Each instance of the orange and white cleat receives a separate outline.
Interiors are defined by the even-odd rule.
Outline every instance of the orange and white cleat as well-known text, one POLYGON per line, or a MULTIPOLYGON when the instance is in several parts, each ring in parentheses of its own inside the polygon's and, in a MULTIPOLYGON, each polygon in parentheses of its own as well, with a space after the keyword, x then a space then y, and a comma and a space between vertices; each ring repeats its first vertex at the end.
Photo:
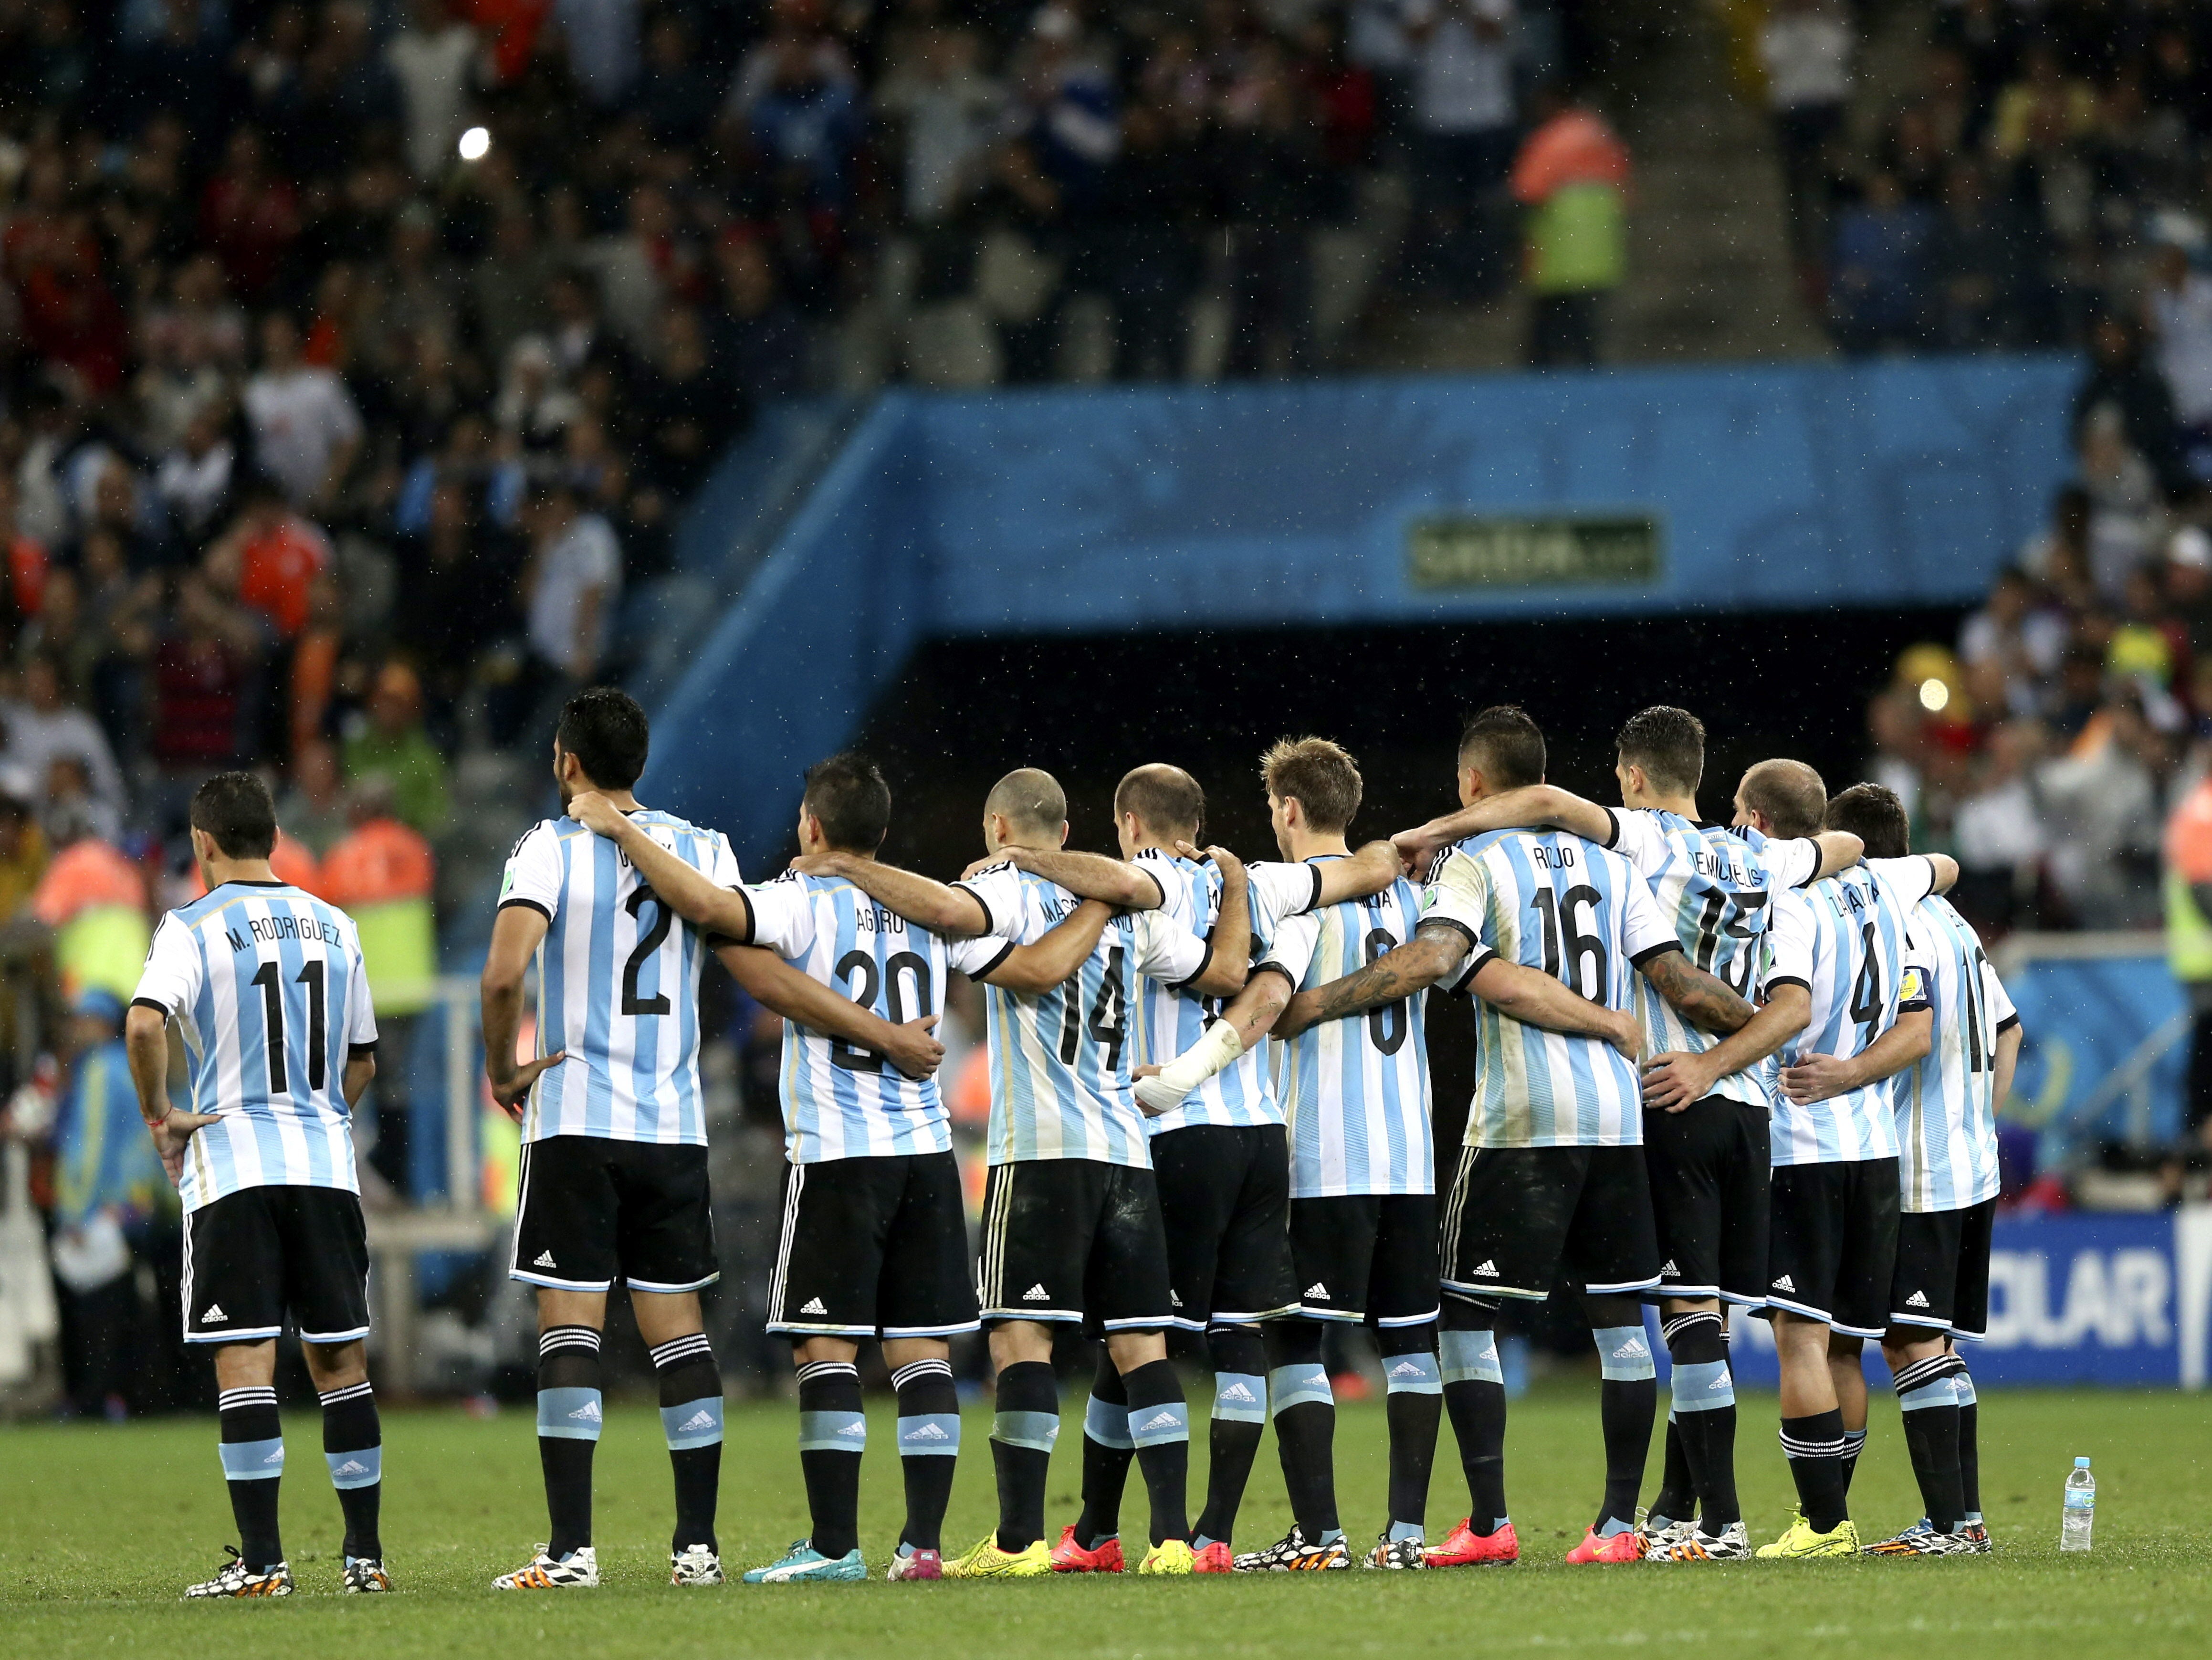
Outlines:
POLYGON ((1592 1527, 1581 1542, 1568 1553, 1565 1560, 1571 1564, 1613 1563, 1640 1561, 1645 1554, 1645 1535, 1633 1527, 1611 1535, 1601 1535, 1592 1527))
POLYGON ((1192 1572, 1197 1574, 1216 1573, 1225 1574, 1233 1572, 1233 1553, 1227 1541, 1212 1541, 1194 1553, 1192 1572))
POLYGON ((1470 1517, 1463 1517, 1443 1544, 1424 1550, 1425 1566, 1433 1568, 1468 1566, 1505 1566, 1516 1562, 1520 1555, 1516 1533, 1510 1522, 1501 1523, 1490 1535, 1474 1534, 1470 1517))
POLYGON ((1051 1571, 1064 1573, 1124 1572, 1124 1557, 1118 1536, 1103 1540, 1094 1548, 1085 1548, 1076 1541, 1074 1524, 1065 1526, 1059 1543, 1050 1551, 1051 1571))
POLYGON ((281 1562, 264 1569, 248 1569, 236 1547, 225 1546, 231 1560, 210 1579, 188 1586, 183 1594, 185 1599, 288 1596, 294 1592, 294 1580, 287 1564, 281 1562))
POLYGON ((494 1579, 492 1589, 505 1590, 541 1591, 597 1587, 599 1581, 594 1548, 587 1546, 577 1548, 562 1558, 552 1558, 541 1545, 532 1560, 523 1567, 494 1579))

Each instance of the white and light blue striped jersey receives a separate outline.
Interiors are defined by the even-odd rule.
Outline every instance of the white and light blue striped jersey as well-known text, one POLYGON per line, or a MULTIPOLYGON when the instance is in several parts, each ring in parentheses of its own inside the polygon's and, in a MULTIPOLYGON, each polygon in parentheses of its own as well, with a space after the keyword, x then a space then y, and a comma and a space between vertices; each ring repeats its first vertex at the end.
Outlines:
MULTIPOLYGON (((1288 1132, 1293 1198, 1361 1194, 1433 1194, 1435 1186, 1431 1092, 1424 1032, 1425 993, 1356 1016, 1322 1022, 1272 1049, 1279 1053, 1276 1084, 1288 1132)), ((1280 971, 1300 990, 1321 987, 1357 971, 1410 939, 1421 917, 1420 893, 1402 878, 1377 894, 1283 920, 1261 967, 1280 971)))
MULTIPOLYGON (((1819 843, 1811 838, 1768 839, 1754 830, 1735 830, 1662 811, 1610 809, 1614 834, 1607 845, 1627 859, 1646 879, 1659 910, 1692 962, 1748 998, 1762 966, 1771 895, 1779 890, 1805 886, 1816 878, 1822 858, 1819 843)), ((1638 976, 1634 994, 1647 1058, 1667 1053, 1703 1053, 1722 1039, 1690 1024, 1647 982, 1638 976)), ((1717 1080, 1711 1093, 1765 1110, 1770 1104, 1759 1068, 1752 1067, 1717 1080)))
MULTIPOLYGON (((1431 876, 1424 921, 1449 922, 1464 933, 1475 955, 1453 988, 1467 987, 1490 954, 1543 971, 1590 1001, 1617 1010, 1630 1009, 1639 965, 1680 946, 1643 879, 1622 855, 1564 832, 1510 830, 1477 836, 1445 852, 1431 876)), ((1516 1020, 1477 999, 1478 1070, 1466 1134, 1468 1146, 1640 1146, 1642 1135, 1642 1092, 1637 1067, 1602 1039, 1549 1031, 1516 1020)))
MULTIPOLYGON (((1263 1039, 1192 1091, 1179 1107, 1147 1122, 1153 1135, 1193 1125, 1247 1127, 1281 1123, 1282 1115, 1274 1096, 1267 1043, 1263 1039)), ((1149 978, 1140 988, 1134 1059, 1136 1064, 1164 1065, 1191 1047, 1222 1012, 1224 1001, 1149 978)), ((1320 892, 1321 874, 1317 865, 1267 862, 1247 866, 1251 962, 1263 960, 1283 918, 1309 911, 1320 892)), ((1218 916, 1222 879, 1217 867, 1148 849, 1136 860, 1160 880, 1168 897, 1162 910, 1195 934, 1210 935, 1218 916)))
POLYGON ((1771 1108, 1771 1162, 1776 1165, 1856 1161, 1898 1156, 1893 1102, 1894 1079, 1884 1079, 1814 1104, 1793 1104, 1780 1087, 1779 1070, 1805 1054, 1855 1057, 1894 1024, 1899 1013, 1927 1007, 1927 964, 1910 922, 1913 907, 1932 890, 1933 873, 1927 860, 1917 858, 1868 861, 1775 899, 1765 986, 1795 981, 1808 986, 1811 1004, 1809 1025, 1766 1063, 1771 1108))
POLYGON ((1893 1102, 1899 1148, 1902 1209, 1927 1213, 1966 1208, 1997 1196, 2000 1183, 1994 1104, 1996 1038, 2019 1018, 1973 927, 1941 896, 1929 894, 1913 911, 1913 931, 1925 950, 1933 1028, 1931 1053, 1897 1078, 1893 1102))
MULTIPOLYGON (((896 1025, 942 1013, 948 969, 981 973, 1009 949, 995 939, 949 942, 882 906, 844 879, 787 873, 771 882, 745 888, 753 914, 752 944, 768 948, 802 972, 896 1025)), ((801 1164, 843 1158, 939 1152, 951 1150, 947 1116, 936 1077, 910 1079, 885 1058, 787 1018, 784 1023, 780 1088, 788 1161, 801 1164)))
MULTIPOLYGON (((499 904, 534 908, 549 920, 538 955, 537 1055, 564 1051, 567 1060, 543 1073, 532 1090, 524 1131, 526 1141, 574 1134, 646 1143, 704 1145, 707 1133, 697 1067, 700 980, 709 942, 656 897, 615 843, 566 818, 542 821, 519 841, 507 865, 499 904)), ((651 839, 726 888, 739 886, 738 864, 725 836, 661 812, 640 809, 629 816, 651 839)))
MULTIPOLYGON (((992 1098, 987 1136, 988 1162, 994 1164, 1072 1158, 1149 1168, 1148 1132, 1133 1091, 1128 1025, 1133 975, 1181 984, 1204 971, 1208 949, 1202 939, 1158 911, 1116 914, 1074 976, 1042 994, 1019 993, 987 985, 988 1042, 992 1098)), ((988 936, 1017 946, 1034 943, 1065 921, 1083 902, 1057 885, 1002 863, 988 867, 958 885, 983 903, 988 936)), ((994 952, 975 971, 985 972, 1006 953, 994 952)))
POLYGON ((351 1052, 376 1043, 376 1026, 356 925, 345 913, 286 884, 229 882, 161 919, 134 997, 177 1021, 188 1054, 192 1110, 218 1116, 190 1138, 180 1177, 182 1207, 188 1213, 241 1189, 267 1185, 313 1186, 358 1192, 349 1114, 342 1093, 342 1077, 351 1052))

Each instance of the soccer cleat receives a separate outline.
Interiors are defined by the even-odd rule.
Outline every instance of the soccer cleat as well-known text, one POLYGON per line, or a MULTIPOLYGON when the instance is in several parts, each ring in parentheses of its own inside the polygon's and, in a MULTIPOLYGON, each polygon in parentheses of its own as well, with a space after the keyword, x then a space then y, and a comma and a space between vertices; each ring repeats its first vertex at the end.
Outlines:
POLYGON ((1697 1535, 1697 1523, 1692 1519, 1663 1520, 1658 1527, 1646 1526, 1644 1530, 1646 1543, 1645 1553, 1647 1558, 1656 1557, 1662 1551, 1693 1539, 1697 1535))
POLYGON ((1857 1555, 1860 1547, 1856 1524, 1847 1517, 1829 1533, 1814 1532, 1802 1514, 1794 1514, 1790 1527, 1773 1543, 1759 1548, 1754 1555, 1763 1560, 1808 1560, 1815 1558, 1857 1555))
POLYGON ((1321 1572, 1351 1569, 1351 1555, 1341 1538, 1323 1544, 1309 1544, 1299 1528, 1295 1523, 1283 1540, 1256 1552, 1237 1555, 1231 1560, 1234 1572, 1321 1572))
POLYGON ((1467 1566, 1505 1566, 1516 1562, 1519 1556, 1517 1536, 1510 1522, 1502 1523, 1490 1535, 1477 1535, 1471 1530, 1471 1517, 1463 1517, 1442 1545, 1424 1550, 1426 1565, 1432 1568, 1467 1566))
POLYGON ((895 1554, 886 1570, 885 1579, 891 1582, 938 1580, 944 1577, 944 1566, 940 1552, 934 1549, 913 1549, 895 1554))
POLYGON ((545 1590, 597 1587, 599 1581, 594 1548, 580 1546, 562 1559, 550 1557, 544 1546, 541 1545, 532 1562, 522 1568, 494 1579, 493 1589, 506 1590, 545 1590))
POLYGON ((1212 1541, 1194 1553, 1191 1572, 1194 1574, 1226 1574, 1233 1572, 1233 1556, 1231 1547, 1226 1541, 1212 1541))
POLYGON ((1970 1522, 1963 1524, 1960 1529, 1970 1543, 1972 1554, 1987 1554, 1993 1553, 1993 1542, 1985 1523, 1970 1522))
POLYGON ((1194 1572, 1194 1554, 1188 1541, 1169 1538, 1152 1546, 1139 1564, 1137 1572, 1139 1575, 1188 1575, 1194 1572))
POLYGON ((1063 1573, 1124 1572, 1125 1560, 1118 1536, 1101 1540, 1095 1547, 1085 1548, 1076 1541, 1076 1524, 1065 1525, 1060 1541, 1048 1553, 1052 1571, 1063 1573))
POLYGON ((1932 1556, 1978 1554, 1976 1545, 1963 1528, 1948 1532, 1936 1530, 1925 1517, 1897 1535, 1864 1548, 1864 1554, 1883 1556, 1932 1556))
POLYGON ((726 1576, 718 1555, 710 1546, 696 1544, 671 1553, 671 1584, 678 1587, 720 1585, 726 1583, 726 1576))
POLYGON ((810 1540, 795 1541, 784 1557, 775 1563, 744 1572, 743 1582, 752 1584, 864 1580, 867 1577, 864 1559, 857 1547, 842 1557, 831 1559, 815 1550, 810 1540))
POLYGON ((182 1595, 186 1599, 228 1597, 269 1597, 290 1596, 295 1587, 287 1563, 280 1562, 272 1568, 258 1572, 247 1568, 235 1547, 225 1546, 230 1559, 211 1579, 188 1586, 182 1595))
POLYGON ((1692 1525, 1687 1536, 1661 1546, 1655 1535, 1646 1551, 1646 1560, 1673 1563, 1749 1560, 1752 1554, 1744 1523, 1740 1521, 1728 1525, 1719 1536, 1708 1535, 1692 1525))
POLYGON ((391 1578, 380 1559, 347 1557, 344 1563, 342 1591, 348 1594, 373 1594, 391 1592, 393 1589, 391 1578))
POLYGON ((1641 1560, 1645 1554, 1646 1537, 1633 1527, 1609 1535, 1600 1535, 1593 1527, 1587 1531, 1584 1539, 1569 1552, 1565 1560, 1574 1565, 1623 1563, 1641 1560))
POLYGON ((1386 1530, 1363 1560, 1363 1566, 1369 1569, 1394 1570, 1420 1569, 1428 1566, 1424 1540, 1418 1536, 1393 1540, 1386 1530))
POLYGON ((1052 1554, 1041 1538, 1018 1552, 1007 1552, 998 1546, 995 1533, 988 1534, 966 1554, 943 1565, 944 1578, 969 1578, 998 1577, 1037 1577, 1049 1575, 1054 1570, 1052 1554))

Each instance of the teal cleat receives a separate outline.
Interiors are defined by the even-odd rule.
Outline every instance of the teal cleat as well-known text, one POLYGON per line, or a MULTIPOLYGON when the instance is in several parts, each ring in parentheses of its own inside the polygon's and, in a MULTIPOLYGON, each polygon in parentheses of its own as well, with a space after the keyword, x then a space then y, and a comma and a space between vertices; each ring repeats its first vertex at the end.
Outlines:
POLYGON ((773 1564, 745 1572, 742 1582, 753 1584, 805 1582, 866 1580, 868 1573, 861 1553, 857 1548, 841 1558, 830 1559, 814 1549, 810 1540, 795 1541, 785 1557, 773 1564))

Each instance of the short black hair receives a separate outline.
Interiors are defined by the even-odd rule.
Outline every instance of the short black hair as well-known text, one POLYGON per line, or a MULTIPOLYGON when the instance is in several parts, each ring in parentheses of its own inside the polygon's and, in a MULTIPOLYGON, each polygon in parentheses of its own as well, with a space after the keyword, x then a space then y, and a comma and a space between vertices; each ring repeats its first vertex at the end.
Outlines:
POLYGON ((848 751, 831 756, 806 770, 803 809, 817 819, 830 846, 836 850, 873 854, 888 831, 892 793, 876 764, 864 756, 848 751))
POLYGON ((1893 790, 1879 783, 1862 782, 1838 793, 1829 800, 1824 818, 1825 828, 1857 836, 1863 844, 1865 855, 1871 858, 1899 858, 1910 854, 1909 818, 1900 799, 1893 790))
POLYGON ((1115 816, 1132 812, 1150 830, 1159 835, 1183 831, 1194 838, 1203 829, 1206 801, 1202 787, 1183 769, 1166 763, 1152 763, 1130 770, 1118 784, 1114 802, 1115 816))
POLYGON ((266 783, 255 773, 233 769, 210 777, 196 790, 189 806, 189 824, 211 836, 223 857, 237 860, 266 859, 272 854, 277 832, 274 804, 266 783))
POLYGON ((1486 784, 1495 791, 1542 783, 1547 771, 1547 747, 1540 727, 1525 711, 1515 705, 1496 705, 1481 710, 1468 721, 1462 733, 1457 754, 1463 767, 1478 753, 1486 784))
POLYGON ((645 768, 649 749, 649 724, 643 708, 631 696, 617 688, 602 686, 589 688, 571 696, 562 709, 555 739, 560 749, 575 757, 589 781, 602 789, 627 790, 633 786, 645 768))
POLYGON ((1701 721, 1687 711, 1673 706, 1651 706, 1632 716, 1620 730, 1615 744, 1620 763, 1641 767, 1652 783, 1661 788, 1686 794, 1696 792, 1702 779, 1705 733, 1701 721))

